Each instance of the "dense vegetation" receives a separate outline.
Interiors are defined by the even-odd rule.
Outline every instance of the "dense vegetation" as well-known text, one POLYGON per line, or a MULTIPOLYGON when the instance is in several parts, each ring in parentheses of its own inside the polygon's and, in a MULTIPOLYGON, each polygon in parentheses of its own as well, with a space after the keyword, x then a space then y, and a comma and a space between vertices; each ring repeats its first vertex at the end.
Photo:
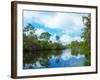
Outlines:
POLYGON ((60 37, 57 35, 56 38, 57 42, 52 42, 50 39, 51 34, 48 32, 44 32, 39 35, 41 36, 37 36, 35 33, 36 29, 30 24, 27 25, 29 26, 24 27, 23 32, 23 44, 24 50, 29 50, 27 51, 36 50, 45 50, 43 49, 47 50, 51 49, 49 50, 58 49, 63 49, 66 47, 60 43, 59 42, 60 37))
POLYGON ((69 46, 72 50, 72 54, 77 55, 79 53, 84 54, 86 58, 86 60, 85 65, 89 65, 87 66, 91 65, 91 39, 90 41, 91 37, 91 16, 90 15, 86 17, 83 17, 83 20, 85 27, 83 30, 83 32, 81 36, 81 38, 85 39, 84 40, 80 42, 76 41, 72 41, 70 45, 69 43, 69 46))

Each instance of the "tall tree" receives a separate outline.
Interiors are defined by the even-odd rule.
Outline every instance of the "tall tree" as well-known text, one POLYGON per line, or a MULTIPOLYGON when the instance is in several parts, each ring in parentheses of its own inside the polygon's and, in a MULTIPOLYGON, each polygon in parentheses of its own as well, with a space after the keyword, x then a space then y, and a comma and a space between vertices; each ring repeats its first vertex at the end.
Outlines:
POLYGON ((27 34, 28 32, 28 35, 33 35, 34 34, 36 30, 32 25, 32 24, 29 23, 26 27, 25 26, 23 30, 24 34, 27 34))
POLYGON ((56 39, 59 43, 60 38, 57 34, 56 39))
POLYGON ((85 26, 84 30, 81 37, 84 39, 83 46, 82 47, 82 51, 85 55, 87 59, 86 65, 92 65, 90 64, 91 62, 91 15, 83 17, 83 22, 85 26))
POLYGON ((40 39, 44 39, 48 41, 50 38, 51 34, 48 32, 43 32, 42 34, 41 32, 40 39))
POLYGON ((32 45, 34 41, 35 44, 37 40, 37 36, 34 34, 36 29, 29 23, 28 25, 23 28, 23 44, 24 50, 32 50, 32 45))

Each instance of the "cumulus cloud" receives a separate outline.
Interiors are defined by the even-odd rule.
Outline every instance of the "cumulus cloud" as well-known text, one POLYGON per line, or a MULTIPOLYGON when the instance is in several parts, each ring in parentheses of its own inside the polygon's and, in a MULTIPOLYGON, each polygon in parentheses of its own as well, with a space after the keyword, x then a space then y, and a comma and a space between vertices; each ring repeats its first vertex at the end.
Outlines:
POLYGON ((82 19, 82 15, 73 13, 55 13, 55 17, 54 15, 51 17, 45 17, 43 20, 41 17, 41 20, 46 27, 53 28, 53 29, 58 28, 62 29, 66 30, 64 29, 69 30, 77 30, 84 27, 83 24, 82 19))
POLYGON ((78 36, 79 37, 72 37, 66 34, 63 34, 60 38, 61 44, 62 42, 64 46, 65 45, 71 43, 72 41, 76 41, 76 40, 80 42, 80 41, 84 41, 83 40, 82 38, 78 36))
POLYGON ((57 34, 55 34, 51 36, 50 39, 52 42, 57 42, 56 38, 57 34))
MULTIPOLYGON (((59 29, 59 32, 63 31, 62 32, 59 36, 60 36, 60 39, 61 43, 66 44, 68 44, 75 40, 80 41, 84 40, 83 39, 82 40, 80 36, 82 32, 82 30, 84 27, 82 20, 83 15, 84 16, 88 16, 88 14, 77 13, 73 13, 65 12, 67 13, 63 12, 65 13, 59 12, 53 12, 37 11, 25 11, 24 14, 24 22, 25 20, 24 24, 31 22, 31 23, 34 22, 38 23, 38 27, 41 23, 41 25, 45 25, 43 27, 39 28, 36 27, 37 29, 35 33, 36 35, 40 36, 41 33, 47 31, 43 28, 45 27, 47 30, 48 28, 50 33, 50 29, 57 30, 59 29)), ((58 35, 56 31, 55 34, 53 31, 53 35, 50 37, 50 41, 51 40, 54 42, 56 42, 56 35, 58 35)))
POLYGON ((24 11, 24 17, 27 18, 37 17, 41 15, 41 12, 37 11, 24 11))
POLYGON ((27 18, 31 19, 29 18, 33 19, 32 18, 35 20, 38 19, 39 20, 38 23, 40 20, 41 24, 44 24, 46 28, 47 27, 55 29, 54 28, 66 29, 64 28, 68 29, 66 28, 70 29, 74 29, 78 28, 76 29, 83 27, 82 19, 82 15, 81 14, 73 13, 64 13, 58 12, 60 13, 56 12, 46 12, 32 11, 25 11, 24 13, 24 17, 27 18))
POLYGON ((42 35, 40 34, 46 31, 42 29, 36 29, 35 34, 38 36, 42 35))

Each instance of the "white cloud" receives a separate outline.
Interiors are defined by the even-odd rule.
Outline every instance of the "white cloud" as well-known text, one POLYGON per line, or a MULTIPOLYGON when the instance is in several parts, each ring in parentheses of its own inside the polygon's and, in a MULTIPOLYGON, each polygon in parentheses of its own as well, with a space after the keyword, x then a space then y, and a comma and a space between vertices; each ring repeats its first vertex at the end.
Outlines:
POLYGON ((56 34, 55 34, 51 36, 50 39, 52 42, 57 42, 56 38, 56 34))
POLYGON ((24 17, 27 18, 37 17, 37 16, 41 15, 41 13, 37 11, 24 11, 24 17))
POLYGON ((45 26, 51 28, 55 28, 66 29, 67 31, 67 27, 69 29, 81 29, 79 28, 83 27, 82 16, 80 14, 70 13, 56 13, 55 17, 54 15, 51 17, 46 17, 43 19, 42 17, 41 20, 45 26))
POLYGON ((61 36, 60 39, 61 43, 64 45, 71 43, 72 41, 76 41, 76 40, 80 42, 81 41, 82 41, 84 40, 80 37, 72 37, 66 34, 65 34, 61 36))
POLYGON ((64 32, 69 32, 67 31, 73 32, 77 32, 83 28, 84 26, 83 27, 82 16, 85 15, 86 17, 86 14, 71 13, 64 13, 58 12, 60 13, 56 12, 46 12, 32 11, 26 11, 24 12, 24 16, 27 20, 28 18, 27 22, 30 18, 31 22, 33 20, 38 23, 45 25, 45 27, 51 28, 54 29, 61 29, 66 31, 64 32))
POLYGON ((46 27, 53 28, 53 29, 56 28, 61 28, 62 27, 61 24, 62 19, 63 21, 64 15, 63 14, 65 13, 56 13, 55 17, 54 15, 51 17, 46 17, 46 19, 41 19, 41 20, 44 24, 46 27))
POLYGON ((60 41, 64 44, 66 44, 71 43, 72 39, 70 36, 66 35, 62 35, 60 38, 60 41))
POLYGON ((35 34, 38 36, 42 35, 40 34, 44 32, 46 32, 42 29, 36 29, 35 34))
POLYGON ((36 19, 38 20, 47 27, 52 28, 69 28, 67 27, 72 28, 73 26, 73 28, 77 26, 77 27, 81 25, 82 25, 82 21, 81 20, 82 16, 80 14, 70 13, 63 13, 51 12, 53 14, 49 14, 50 12, 48 13, 46 12, 30 11, 25 11, 24 13, 24 17, 28 19, 33 19, 31 18, 36 19), (67 26, 68 25, 70 26, 67 26))
POLYGON ((84 16, 82 14, 72 13, 54 13, 56 14, 51 17, 49 17, 49 15, 44 18, 39 17, 41 18, 40 19, 41 23, 45 25, 45 27, 51 28, 54 29, 62 29, 60 30, 65 31, 63 32, 67 34, 67 35, 76 33, 74 34, 78 35, 82 33, 80 33, 84 27, 82 20, 82 16, 84 16))
MULTIPOLYGON (((72 37, 66 34, 62 34, 62 36, 60 36, 60 41, 59 39, 60 43, 62 43, 64 45, 71 43, 72 41, 76 41, 77 40, 79 42, 84 40, 82 38, 78 36, 79 37, 72 37)), ((50 39, 52 42, 57 42, 56 37, 57 34, 55 34, 51 36, 50 39)))
MULTIPOLYGON (((81 34, 82 31, 80 30, 84 28, 84 26, 82 20, 82 16, 86 16, 89 14, 85 14, 71 13, 62 13, 58 12, 60 13, 56 12, 47 12, 31 11, 26 11, 24 14, 26 21, 26 22, 31 21, 31 22, 34 21, 40 24, 46 25, 44 27, 50 28, 53 29, 61 29, 62 31, 63 32, 61 38, 60 36, 60 41, 64 44, 68 44, 75 40, 80 41, 84 40, 82 39, 81 39, 80 35, 77 35, 78 34, 81 34), (77 36, 71 37, 74 35, 76 34, 76 35, 77 36)), ((40 36, 41 33, 46 31, 42 30, 44 29, 37 29, 35 33, 36 35, 40 36)), ((50 40, 53 40, 51 41, 56 42, 56 37, 55 39, 56 35, 56 32, 55 34, 51 36, 50 40)))

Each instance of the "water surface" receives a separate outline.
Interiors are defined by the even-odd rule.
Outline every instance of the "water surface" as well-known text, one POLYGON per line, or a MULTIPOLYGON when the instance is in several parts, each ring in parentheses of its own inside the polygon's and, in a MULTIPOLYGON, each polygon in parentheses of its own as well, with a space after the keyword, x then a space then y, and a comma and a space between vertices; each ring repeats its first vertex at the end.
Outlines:
POLYGON ((71 49, 66 49, 64 50, 53 50, 49 51, 51 50, 40 51, 26 52, 24 52, 23 61, 23 69, 33 69, 46 68, 50 68, 65 67, 77 67, 84 66, 85 60, 86 60, 85 56, 80 54, 79 52, 76 56, 71 54, 71 49))

